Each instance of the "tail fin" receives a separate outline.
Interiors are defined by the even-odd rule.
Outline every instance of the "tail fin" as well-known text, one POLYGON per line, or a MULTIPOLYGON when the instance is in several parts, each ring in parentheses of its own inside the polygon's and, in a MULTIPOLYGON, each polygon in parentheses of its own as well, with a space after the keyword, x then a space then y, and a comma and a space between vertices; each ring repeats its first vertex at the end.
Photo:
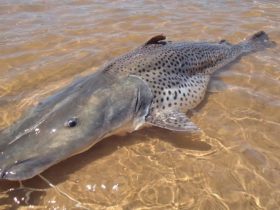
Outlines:
POLYGON ((260 31, 254 34, 245 41, 241 43, 245 52, 250 52, 262 50, 266 48, 271 48, 276 46, 276 43, 270 40, 267 34, 264 31, 260 31))

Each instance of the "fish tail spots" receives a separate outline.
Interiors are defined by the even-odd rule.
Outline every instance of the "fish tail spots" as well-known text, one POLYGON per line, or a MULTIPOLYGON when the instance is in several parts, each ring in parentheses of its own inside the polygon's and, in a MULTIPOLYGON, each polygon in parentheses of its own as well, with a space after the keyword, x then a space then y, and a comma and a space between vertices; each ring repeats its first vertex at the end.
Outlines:
POLYGON ((267 34, 263 31, 259 31, 251 36, 245 41, 240 44, 243 46, 243 50, 246 52, 252 52, 262 50, 266 48, 270 48, 276 46, 276 43, 270 40, 267 34))

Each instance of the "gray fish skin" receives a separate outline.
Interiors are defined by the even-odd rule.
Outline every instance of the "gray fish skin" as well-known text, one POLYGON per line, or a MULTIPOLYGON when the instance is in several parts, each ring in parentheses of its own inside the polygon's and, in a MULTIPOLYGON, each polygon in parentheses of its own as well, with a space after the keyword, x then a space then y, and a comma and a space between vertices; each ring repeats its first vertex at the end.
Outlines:
POLYGON ((203 100, 211 76, 215 71, 237 59, 243 55, 270 47, 274 47, 275 43, 270 41, 266 33, 262 31, 260 31, 239 44, 233 45, 224 40, 215 43, 203 42, 169 42, 165 41, 165 37, 161 35, 151 38, 147 43, 131 52, 112 61, 106 68, 106 70, 120 74, 132 74, 140 77, 147 82, 154 96, 149 115, 146 119, 147 122, 160 127, 177 131, 196 131, 200 129, 185 116, 185 112, 196 107, 203 100))
POLYGON ((11 180, 21 180, 28 179, 40 173, 49 167, 69 157, 86 150, 99 141, 108 136, 123 132, 130 132, 144 125, 152 125, 175 131, 196 132, 200 129, 184 114, 190 109, 194 108, 203 100, 211 74, 218 69, 231 62, 242 55, 273 46, 264 32, 259 32, 240 44, 233 45, 224 40, 216 43, 199 42, 166 42, 164 36, 160 35, 152 38, 143 45, 133 51, 114 60, 103 67, 98 72, 77 81, 52 96, 27 113, 24 118, 0 134, 0 178, 11 180), (65 126, 65 122, 68 126, 70 122, 77 125, 73 127, 65 126))
POLYGON ((147 85, 140 79, 134 76, 118 78, 107 73, 99 72, 87 77, 81 79, 48 99, 26 114, 26 117, 2 133, 0 139, 0 175, 2 179, 15 180, 23 180, 28 179, 40 173, 52 165, 74 155, 82 152, 88 149, 99 141, 107 136, 113 135, 122 132, 128 132, 136 129, 144 123, 152 98, 151 92, 147 85), (76 119, 77 125, 74 127, 69 127, 65 125, 69 119, 76 119))

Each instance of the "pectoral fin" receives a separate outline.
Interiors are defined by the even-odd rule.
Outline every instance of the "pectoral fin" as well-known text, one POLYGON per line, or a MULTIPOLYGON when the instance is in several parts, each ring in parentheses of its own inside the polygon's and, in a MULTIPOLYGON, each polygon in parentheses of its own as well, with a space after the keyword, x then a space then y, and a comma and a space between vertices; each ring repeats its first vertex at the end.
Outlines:
POLYGON ((163 128, 174 131, 189 132, 198 132, 200 129, 183 113, 176 110, 169 110, 159 111, 155 112, 154 112, 146 117, 146 122, 155 126, 163 128))

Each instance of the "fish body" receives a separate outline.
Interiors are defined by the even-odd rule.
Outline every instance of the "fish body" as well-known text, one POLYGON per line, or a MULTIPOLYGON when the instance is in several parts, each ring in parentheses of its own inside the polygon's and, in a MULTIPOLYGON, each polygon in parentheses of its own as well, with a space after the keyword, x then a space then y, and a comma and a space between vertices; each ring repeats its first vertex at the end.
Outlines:
POLYGON ((185 116, 185 112, 196 107, 204 98, 211 75, 217 70, 235 60, 241 56, 256 51, 261 50, 267 47, 271 47, 276 44, 270 41, 266 33, 261 31, 238 44, 234 45, 224 40, 217 42, 166 42, 164 36, 160 35, 152 38, 143 45, 131 52, 112 61, 105 67, 105 71, 113 72, 117 74, 129 74, 136 75, 146 81, 153 94, 153 100, 151 105, 149 114, 146 119, 147 122, 163 128, 180 131, 195 131, 199 129, 185 116), (177 118, 180 116, 180 124, 177 118), (171 122, 167 124, 166 120, 171 122), (159 119, 163 120, 160 123, 159 119))
POLYGON ((273 43, 269 41, 268 36, 263 32, 259 32, 243 42, 233 45, 223 40, 217 43, 173 42, 165 41, 165 37, 161 35, 152 38, 141 46, 125 55, 119 57, 110 62, 95 73, 76 81, 47 99, 26 113, 24 117, 12 126, 1 133, 0 140, 0 175, 1 179, 18 180, 29 179, 62 160, 86 150, 104 138, 122 132, 131 132, 145 125, 152 125, 175 131, 197 132, 199 129, 184 113, 195 107, 203 100, 211 74, 218 69, 231 62, 242 55, 271 46, 273 43))

